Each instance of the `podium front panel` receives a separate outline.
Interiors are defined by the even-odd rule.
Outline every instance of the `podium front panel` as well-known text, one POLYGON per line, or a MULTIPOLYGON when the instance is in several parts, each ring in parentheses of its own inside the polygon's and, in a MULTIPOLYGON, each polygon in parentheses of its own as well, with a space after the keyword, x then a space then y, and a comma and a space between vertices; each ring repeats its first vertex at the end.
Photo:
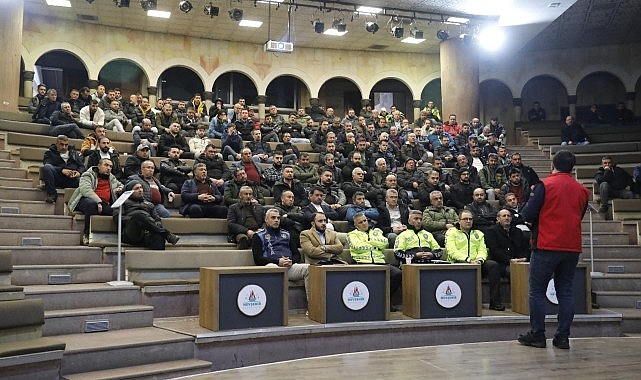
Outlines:
POLYGON ((337 272, 331 271, 326 273, 326 306, 326 323, 333 323, 363 321, 374 321, 386 319, 386 300, 386 288, 389 286, 386 281, 386 271, 371 271, 337 272), (366 306, 359 310, 350 310, 343 302, 343 291, 347 285, 355 281, 361 282, 367 286, 369 293, 369 300, 366 306))
POLYGON ((237 267, 201 268, 200 295, 200 307, 199 316, 201 326, 215 331, 224 330, 282 326, 287 325, 287 275, 286 268, 274 267, 260 267, 237 267))
MULTIPOLYGON (((465 264, 468 268, 444 270, 424 270, 420 271, 420 318, 441 318, 464 317, 478 316, 478 298, 479 288, 478 267, 465 264), (451 296, 457 296, 461 298, 456 305, 452 307, 443 307, 439 301, 439 297, 449 297, 441 290, 437 289, 444 281, 451 281, 457 284, 460 288, 460 294, 451 296)), ((445 269, 446 265, 433 264, 445 269)))

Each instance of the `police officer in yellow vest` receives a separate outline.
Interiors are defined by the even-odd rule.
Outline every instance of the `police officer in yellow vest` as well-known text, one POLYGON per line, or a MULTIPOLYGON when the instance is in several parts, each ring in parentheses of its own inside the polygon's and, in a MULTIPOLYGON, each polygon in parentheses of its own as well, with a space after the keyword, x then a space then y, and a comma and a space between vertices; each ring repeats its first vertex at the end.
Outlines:
POLYGON ((409 258, 412 263, 428 263, 432 260, 442 258, 442 250, 432 234, 422 228, 422 212, 418 210, 412 210, 409 214, 408 223, 410 227, 397 236, 394 248, 394 254, 402 263, 406 263, 409 258))

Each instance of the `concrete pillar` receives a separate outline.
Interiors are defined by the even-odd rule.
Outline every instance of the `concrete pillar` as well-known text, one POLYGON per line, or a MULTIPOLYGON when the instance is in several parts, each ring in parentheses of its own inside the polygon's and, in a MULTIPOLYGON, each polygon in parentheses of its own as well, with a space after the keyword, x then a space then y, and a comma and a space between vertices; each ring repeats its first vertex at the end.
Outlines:
MULTIPOLYGON (((208 112, 213 103, 213 93, 210 91, 204 91, 203 96, 203 102, 204 100, 208 112)), ((211 116, 210 114, 210 118, 211 120, 211 116)))
POLYGON ((478 115, 479 99, 479 80, 478 55, 476 47, 457 38, 452 38, 440 43, 441 90, 442 92, 442 105, 441 114, 444 119, 447 119, 447 115, 453 113, 457 115, 457 121, 470 120, 478 115))
MULTIPOLYGON (((9 3, 5 2, 0 13, 0 35, 2 39, 3 54, 0 55, 0 67, 4 67, 0 76, 0 111, 17 113, 19 97, 20 85, 19 81, 20 75, 23 20, 24 0, 17 0, 9 3)), ((31 89, 25 96, 31 97, 31 89)))
POLYGON ((626 92, 626 96, 625 107, 626 109, 631 110, 636 116, 635 103, 635 97, 636 93, 634 92, 626 92))
POLYGON ((27 98, 32 98, 33 96, 33 80, 36 72, 27 70, 23 72, 24 83, 23 81, 23 96, 27 98))
POLYGON ((504 143, 507 145, 518 145, 520 136, 517 136, 516 127, 515 122, 521 121, 522 105, 522 98, 513 98, 514 116, 514 122, 510 123, 504 123, 504 127, 506 130, 506 140, 504 143))
POLYGON ((151 107, 155 107, 157 100, 157 94, 158 88, 155 86, 149 86, 147 88, 149 103, 153 106, 151 107))
MULTIPOLYGON (((575 95, 568 96, 569 115, 574 116, 572 117, 576 118, 576 110, 577 96, 575 95)), ((565 120, 566 115, 561 115, 562 120, 565 120)))
MULTIPOLYGON (((422 100, 420 99, 416 100, 413 100, 413 120, 410 120, 410 123, 412 123, 416 120, 420 118, 421 106, 422 100)), ((407 119, 407 114, 406 117, 407 119)))
POLYGON ((259 95, 257 96, 258 110, 258 115, 261 120, 264 120, 265 114, 265 108, 267 99, 266 95, 259 95))
POLYGON ((90 92, 92 95, 96 93, 99 82, 98 80, 90 79, 87 83, 87 87, 89 87, 90 91, 90 92))

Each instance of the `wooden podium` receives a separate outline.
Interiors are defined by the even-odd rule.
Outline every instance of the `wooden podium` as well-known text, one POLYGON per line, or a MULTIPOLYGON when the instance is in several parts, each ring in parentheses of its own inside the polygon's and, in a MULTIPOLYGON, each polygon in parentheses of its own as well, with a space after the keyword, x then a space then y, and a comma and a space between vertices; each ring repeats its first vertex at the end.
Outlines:
MULTIPOLYGON (((530 263, 510 263, 510 279, 512 311, 520 314, 529 315, 529 275, 530 263)), ((590 271, 587 264, 583 263, 578 263, 575 274, 573 286, 573 291, 575 302, 575 313, 580 314, 588 314, 592 313, 591 295, 591 284, 590 271)), ((547 301, 546 308, 546 315, 554 315, 558 313, 558 305, 550 301, 550 297, 546 297, 547 301)))
POLYGON ((199 316, 200 326, 216 331, 223 330, 278 326, 285 326, 288 322, 288 300, 287 295, 288 287, 287 268, 256 266, 254 267, 200 267, 199 316))
POLYGON ((481 272, 481 266, 476 264, 404 264, 402 268, 403 272, 403 314, 413 318, 442 318, 480 316, 482 307, 481 272))
POLYGON ((389 320, 389 269, 387 265, 309 265, 309 274, 310 297, 308 309, 308 317, 312 320, 322 323, 332 323, 364 321, 389 320))

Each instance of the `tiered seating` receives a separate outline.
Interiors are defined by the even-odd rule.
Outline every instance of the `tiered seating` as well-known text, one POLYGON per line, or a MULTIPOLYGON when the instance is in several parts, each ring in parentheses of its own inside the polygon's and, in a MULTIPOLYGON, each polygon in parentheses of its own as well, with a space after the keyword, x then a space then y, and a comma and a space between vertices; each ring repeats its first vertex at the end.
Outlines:
POLYGON ((12 261, 11 252, 0 252, 0 315, 3 315, 0 319, 0 371, 3 377, 12 378, 57 378, 60 370, 65 343, 51 338, 42 338, 42 327, 44 323, 44 311, 42 299, 24 299, 23 287, 11 286, 12 261))

